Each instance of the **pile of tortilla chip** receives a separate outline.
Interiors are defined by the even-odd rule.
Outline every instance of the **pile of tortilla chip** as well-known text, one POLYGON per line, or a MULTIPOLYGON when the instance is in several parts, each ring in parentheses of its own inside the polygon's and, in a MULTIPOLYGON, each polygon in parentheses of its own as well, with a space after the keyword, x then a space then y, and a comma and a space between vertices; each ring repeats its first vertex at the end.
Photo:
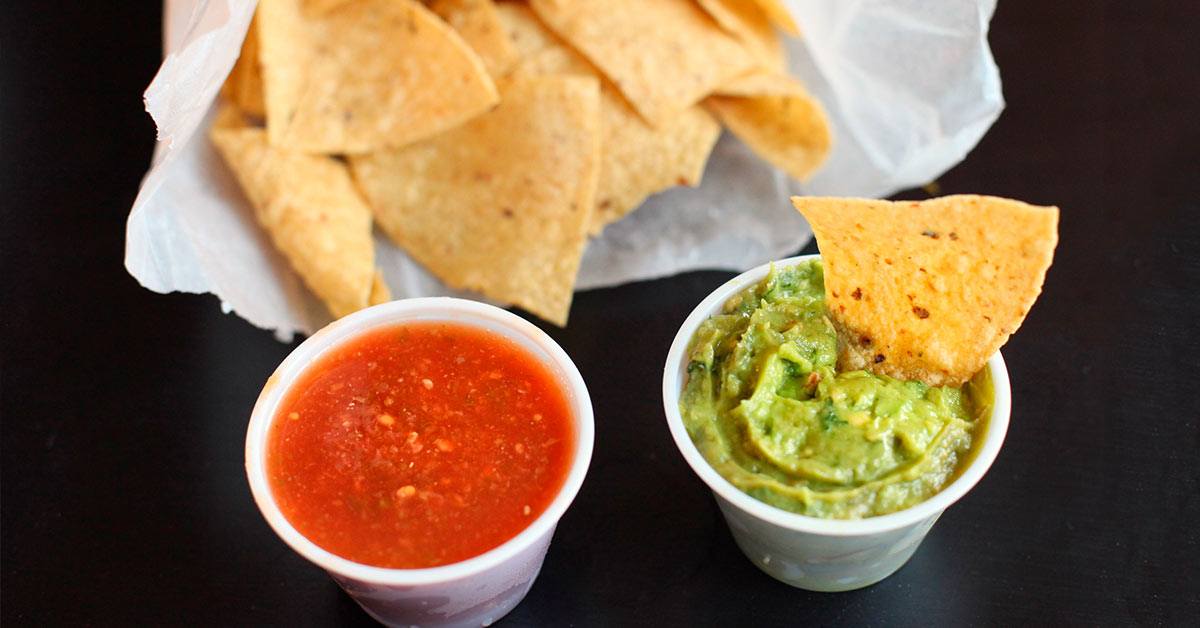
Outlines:
POLYGON ((832 141, 822 108, 787 72, 779 36, 799 34, 787 11, 773 0, 427 0, 261 0, 240 57, 223 90, 223 106, 210 134, 277 247, 335 318, 391 298, 374 263, 373 224, 446 284, 519 306, 548 321, 565 325, 580 261, 587 239, 636 209, 650 195, 678 185, 697 186, 722 124, 771 164, 802 180, 822 164, 832 141))

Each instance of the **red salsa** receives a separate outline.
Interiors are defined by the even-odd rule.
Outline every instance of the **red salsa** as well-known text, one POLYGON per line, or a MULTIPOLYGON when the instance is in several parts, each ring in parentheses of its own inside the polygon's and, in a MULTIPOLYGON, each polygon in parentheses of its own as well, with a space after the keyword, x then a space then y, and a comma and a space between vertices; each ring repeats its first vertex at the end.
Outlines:
POLYGON ((270 429, 266 468, 273 496, 286 518, 301 534, 324 549, 355 562, 389 568, 425 568, 461 561, 496 547, 519 533, 547 508, 565 481, 571 462, 574 432, 566 395, 551 371, 526 350, 498 334, 457 324, 422 322, 377 329, 337 346, 308 368, 286 395, 270 429))

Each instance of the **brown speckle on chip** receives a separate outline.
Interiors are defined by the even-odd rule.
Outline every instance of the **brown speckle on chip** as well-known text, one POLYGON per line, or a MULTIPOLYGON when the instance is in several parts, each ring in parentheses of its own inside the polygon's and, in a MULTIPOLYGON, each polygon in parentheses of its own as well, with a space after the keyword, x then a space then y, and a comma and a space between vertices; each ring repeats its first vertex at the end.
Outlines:
POLYGON ((512 209, 507 207, 503 207, 501 211, 502 211, 502 215, 506 218, 511 218, 515 215, 512 209))
POLYGON ((690 184, 689 180, 683 176, 679 176, 676 180, 677 185, 682 186, 686 186, 690 184))
POLYGON ((930 314, 928 310, 922 307, 918 306, 914 306, 912 309, 913 313, 920 319, 924 319, 929 318, 930 314))
POLYGON ((856 287, 856 289, 851 293, 851 297, 857 300, 861 300, 862 294, 861 288, 856 287))
POLYGON ((864 346, 869 346, 873 343, 870 337, 866 335, 861 335, 859 338, 859 343, 864 346))
POLYGON ((921 233, 922 236, 929 237, 935 240, 939 238, 939 235, 936 231, 926 230, 921 233))
POLYGON ((881 363, 885 360, 885 356, 882 354, 876 354, 874 358, 874 363, 879 364, 877 363, 881 363))
POLYGON ((958 236, 956 232, 951 231, 948 235, 948 236, 951 240, 956 241, 958 240, 958 236))

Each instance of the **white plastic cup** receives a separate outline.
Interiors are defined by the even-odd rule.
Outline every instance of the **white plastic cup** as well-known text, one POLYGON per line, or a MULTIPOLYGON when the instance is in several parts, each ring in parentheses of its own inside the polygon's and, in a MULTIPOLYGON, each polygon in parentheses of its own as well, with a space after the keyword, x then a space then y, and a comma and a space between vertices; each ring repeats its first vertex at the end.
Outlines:
MULTIPOLYGON (((797 514, 763 503, 738 489, 714 470, 690 438, 679 411, 679 398, 687 377, 688 345, 700 324, 717 313, 730 298, 764 279, 772 265, 766 264, 746 272, 726 283, 703 300, 683 323, 669 351, 663 376, 663 397, 667 421, 677 447, 697 475, 710 487, 738 546, 754 564, 769 575, 785 583, 803 589, 826 592, 845 591, 869 586, 892 574, 907 562, 943 511, 969 491, 981 479, 996 458, 1008 429, 1011 399, 1010 383, 1002 356, 997 352, 987 363, 994 387, 994 402, 975 456, 955 480, 929 499, 904 510, 880 516, 854 520, 821 519, 797 514)), ((820 257, 816 254, 775 261, 776 266, 787 266, 820 257)))
POLYGON ((283 541, 308 560, 325 569, 368 614, 386 625, 463 626, 487 626, 513 609, 526 596, 540 570, 557 523, 575 497, 584 479, 593 451, 594 433, 593 410, 584 381, 570 358, 549 336, 528 322, 504 310, 478 302, 444 297, 400 300, 371 307, 338 320, 307 339, 288 356, 267 381, 252 412, 246 439, 246 469, 253 497, 266 520, 283 541), (333 554, 301 535, 285 518, 272 496, 265 469, 266 447, 269 431, 283 397, 301 374, 331 348, 372 329, 416 321, 443 321, 489 330, 517 343, 549 368, 562 387, 574 421, 575 447, 567 478, 548 508, 520 533, 499 546, 467 560, 434 568, 396 569, 364 565, 333 554))

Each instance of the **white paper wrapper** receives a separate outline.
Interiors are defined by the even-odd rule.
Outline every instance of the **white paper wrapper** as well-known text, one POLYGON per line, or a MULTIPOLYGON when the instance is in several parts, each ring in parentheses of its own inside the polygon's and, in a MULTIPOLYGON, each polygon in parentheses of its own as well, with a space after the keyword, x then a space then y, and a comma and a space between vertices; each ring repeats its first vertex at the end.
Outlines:
MULTIPOLYGON (((806 185, 800 185, 760 161, 728 133, 718 143, 699 189, 680 188, 654 196, 634 214, 612 225, 588 245, 578 280, 578 289, 606 286, 704 268, 741 270, 798 250, 812 235, 786 198, 791 194, 879 197, 930 181, 960 161, 990 127, 1004 106, 999 76, 985 38, 996 0, 860 0, 856 1, 792 0, 786 3, 803 30, 803 37, 787 41, 791 68, 826 106, 834 129, 834 147, 827 163, 806 185)), ((296 332, 310 333, 328 321, 328 316, 257 227, 238 188, 204 136, 218 92, 235 61, 255 7, 253 0, 165 0, 164 62, 145 94, 146 108, 157 124, 159 144, 127 223, 126 268, 144 287, 159 292, 208 292, 219 296, 225 309, 286 339, 296 332)), ((376 237, 378 262, 396 298, 453 293, 388 241, 376 237)))

